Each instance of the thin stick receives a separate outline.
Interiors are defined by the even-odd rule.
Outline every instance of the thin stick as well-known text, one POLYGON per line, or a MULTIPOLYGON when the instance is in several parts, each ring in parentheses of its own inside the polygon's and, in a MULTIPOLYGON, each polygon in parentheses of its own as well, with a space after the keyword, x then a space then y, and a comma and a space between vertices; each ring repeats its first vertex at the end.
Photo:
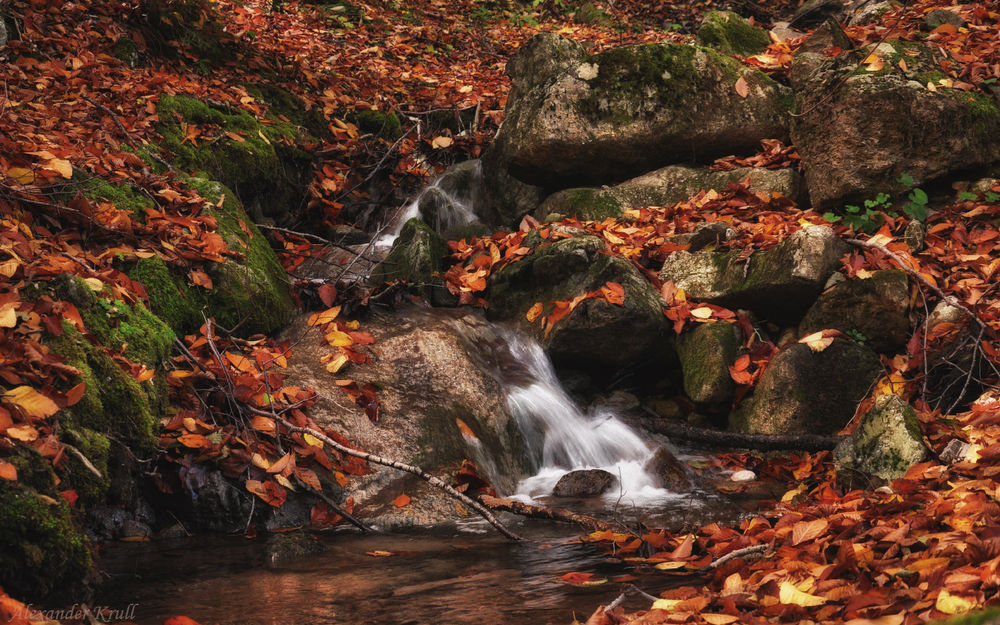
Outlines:
POLYGON ((767 549, 769 545, 761 544, 735 550, 724 555, 715 560, 701 569, 702 573, 714 570, 718 568, 730 560, 750 555, 762 555, 767 549))
POLYGON ((341 507, 321 490, 313 490, 310 486, 296 476, 297 481, 308 489, 312 493, 320 498, 339 515, 362 531, 366 533, 375 531, 371 527, 365 524, 341 507))
POLYGON ((449 494, 474 510, 502 534, 513 541, 523 539, 509 530, 483 505, 460 492, 441 480, 418 467, 347 447, 335 441, 320 431, 310 428, 296 426, 279 415, 277 420, 288 428, 290 432, 309 434, 340 452, 347 455, 413 474, 425 481, 449 494))
POLYGON ((99 479, 103 479, 103 475, 79 449, 68 443, 62 442, 63 446, 77 457, 85 467, 99 479))
MULTIPOLYGON (((357 254, 357 252, 349 246, 338 243, 318 235, 302 232, 265 224, 257 223, 257 227, 263 230, 267 230, 300 237, 308 240, 338 248, 352 253, 357 254)), ((378 262, 377 258, 367 257, 374 262, 378 262)))

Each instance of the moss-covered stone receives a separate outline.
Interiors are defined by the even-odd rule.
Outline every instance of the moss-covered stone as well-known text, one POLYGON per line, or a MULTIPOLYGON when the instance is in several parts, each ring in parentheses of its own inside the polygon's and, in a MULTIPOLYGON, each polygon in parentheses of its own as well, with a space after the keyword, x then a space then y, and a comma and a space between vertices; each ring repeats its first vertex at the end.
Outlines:
MULTIPOLYGON (((186 284, 177 271, 173 270, 158 256, 140 259, 128 270, 129 278, 142 284, 147 292, 150 310, 167 323, 169 327, 179 334, 187 334, 195 330, 203 323, 202 312, 203 298, 194 293, 194 289, 186 284)), ((206 310, 206 316, 212 315, 206 310)))
POLYGON ((887 483, 904 476, 910 467, 929 458, 929 452, 923 441, 920 425, 913 407, 897 395, 885 395, 877 399, 872 408, 864 415, 853 435, 839 444, 834 453, 834 459, 838 474, 838 480, 849 486, 869 486, 873 483, 887 483))
POLYGON ((82 185, 82 192, 84 196, 94 200, 112 202, 116 208, 129 212, 141 222, 145 219, 144 210, 154 206, 154 202, 127 183, 115 184, 94 176, 85 181, 82 185))
MULTIPOLYGON (((305 129, 314 137, 325 137, 329 136, 328 124, 320 108, 314 107, 307 110, 306 104, 299 98, 284 88, 269 83, 263 82, 254 84, 245 84, 244 87, 251 96, 268 104, 267 118, 278 123, 290 122, 295 125, 305 129)), ((312 141, 312 137, 306 136, 305 140, 312 141)))
POLYGON ((741 344, 736 326, 728 323, 714 323, 710 324, 700 324, 677 339, 677 352, 683 375, 684 388, 689 398, 696 402, 707 403, 719 403, 731 401, 736 386, 729 373, 729 368, 735 360, 741 344))
POLYGON ((450 295, 440 275, 444 268, 444 259, 448 252, 447 245, 443 237, 418 218, 413 218, 406 222, 388 255, 372 272, 372 280, 378 283, 403 280, 434 303, 441 305, 449 304, 450 295))
POLYGON ((764 51, 770 44, 770 38, 764 29, 754 26, 746 19, 730 11, 708 11, 705 15, 704 19, 696 34, 696 38, 701 45, 716 49, 727 54, 737 54, 743 56, 751 56, 764 51))
POLYGON ((852 340, 839 338, 820 352, 815 352, 805 343, 794 343, 783 349, 773 358, 756 386, 753 396, 740 404, 739 408, 730 415, 730 425, 734 430, 755 434, 832 434, 844 427, 852 417, 857 405, 866 395, 882 371, 880 360, 874 352, 852 340))
POLYGON ((20 483, 0 482, 0 558, 0 585, 7 593, 27 601, 69 602, 81 588, 82 583, 90 571, 92 560, 87 540, 72 522, 69 506, 65 502, 20 483))
POLYGON ((399 117, 393 112, 387 113, 371 110, 359 110, 348 116, 349 120, 356 124, 363 132, 374 134, 391 141, 399 138, 402 134, 402 127, 399 117))
POLYGON ((248 112, 240 109, 219 109, 191 97, 162 95, 157 104, 158 123, 155 130, 163 137, 164 145, 172 154, 175 167, 187 172, 205 172, 246 198, 254 198, 254 214, 280 217, 300 203, 311 157, 294 144, 301 135, 300 128, 291 122, 278 121, 265 124, 248 112), (208 134, 189 139, 185 131, 192 126, 198 126, 208 134), (233 139, 233 135, 239 136, 242 140, 233 139))

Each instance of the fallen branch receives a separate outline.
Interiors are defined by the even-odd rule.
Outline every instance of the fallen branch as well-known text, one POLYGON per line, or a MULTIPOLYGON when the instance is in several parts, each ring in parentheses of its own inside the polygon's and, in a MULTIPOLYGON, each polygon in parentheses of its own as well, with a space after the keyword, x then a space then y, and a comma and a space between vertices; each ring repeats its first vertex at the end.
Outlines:
MULTIPOLYGON (((502 534, 512 540, 522 540, 522 538, 508 529, 482 504, 459 492, 445 482, 417 467, 344 446, 316 429, 296 426, 278 415, 277 420, 292 432, 309 434, 343 454, 362 459, 377 464, 393 468, 413 474, 432 485, 442 490, 474 510, 502 534)), ((271 413, 260 411, 264 415, 272 417, 271 413)))
POLYGON ((761 544, 735 550, 719 557, 715 560, 701 569, 700 572, 709 572, 716 569, 732 559, 744 557, 750 555, 762 555, 769 546, 765 544, 761 544))
POLYGON ((788 450, 819 451, 833 449, 843 437, 819 435, 780 435, 746 434, 701 428, 698 428, 661 417, 649 409, 644 409, 651 415, 658 418, 643 421, 641 426, 651 431, 664 435, 674 440, 682 440, 720 447, 731 447, 761 450, 788 450))
POLYGON ((312 493, 324 501, 334 512, 365 533, 373 532, 373 529, 355 517, 336 503, 333 499, 320 490, 315 490, 302 480, 296 477, 296 481, 303 486, 308 489, 308 492, 312 493))
MULTIPOLYGON (((257 223, 257 227, 261 229, 299 237, 308 240, 325 245, 337 248, 355 254, 359 253, 350 246, 335 242, 322 236, 264 224, 257 223)), ((369 257, 365 259, 375 262, 379 262, 379 258, 369 257)))
POLYGON ((85 467, 99 479, 103 479, 103 475, 79 449, 68 443, 62 442, 63 446, 80 460, 85 467))
POLYGON ((596 518, 559 508, 555 508, 533 505, 506 498, 495 497, 487 495, 481 495, 478 500, 491 509, 510 512, 525 517, 551 520, 579 525, 591 531, 601 531, 612 529, 611 524, 596 518))

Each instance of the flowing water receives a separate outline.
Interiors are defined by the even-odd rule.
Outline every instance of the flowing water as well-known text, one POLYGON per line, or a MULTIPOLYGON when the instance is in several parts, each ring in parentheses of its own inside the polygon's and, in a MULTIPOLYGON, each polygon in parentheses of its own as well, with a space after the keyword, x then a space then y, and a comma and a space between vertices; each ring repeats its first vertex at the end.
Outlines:
POLYGON ((478 187, 478 181, 481 177, 481 169, 477 162, 475 170, 472 174, 473 182, 468 189, 455 189, 448 182, 448 177, 440 176, 422 190, 420 194, 393 217, 388 231, 376 239, 376 245, 380 247, 389 247, 395 242, 406 222, 415 217, 422 217, 436 232, 444 232, 448 229, 470 223, 478 219, 475 209, 476 202, 475 191, 478 187))
MULTIPOLYGON (((361 535, 347 529, 320 535, 326 552, 285 562, 272 562, 265 539, 211 536, 105 546, 100 564, 108 582, 101 587, 96 604, 122 610, 136 603, 134 621, 140 625, 159 625, 170 616, 184 614, 205 625, 340 624, 414 625, 421 624, 469 625, 570 623, 574 614, 582 621, 599 605, 616 597, 622 588, 613 577, 630 573, 623 563, 592 545, 575 540, 579 528, 506 517, 509 526, 529 539, 515 544, 501 538, 478 517, 454 525, 407 533, 361 535), (558 577, 573 571, 585 571, 611 579, 606 585, 582 588, 562 584, 558 577)), ((514 496, 529 501, 547 496, 560 476, 573 469, 600 468, 619 476, 620 486, 601 500, 569 503, 586 512, 611 514, 624 520, 641 516, 651 523, 676 528, 734 520, 742 511, 726 500, 701 493, 675 493, 657 487, 643 468, 656 449, 608 409, 580 409, 561 386, 541 346, 519 332, 489 325, 485 334, 466 336, 482 363, 503 384, 509 405, 538 461, 538 473, 519 482, 514 496)), ((664 589, 670 578, 651 574, 634 582, 653 595, 664 589)), ((472 449, 489 470, 489 450, 473 439, 472 449)), ((625 604, 630 609, 649 607, 640 597, 625 604)))

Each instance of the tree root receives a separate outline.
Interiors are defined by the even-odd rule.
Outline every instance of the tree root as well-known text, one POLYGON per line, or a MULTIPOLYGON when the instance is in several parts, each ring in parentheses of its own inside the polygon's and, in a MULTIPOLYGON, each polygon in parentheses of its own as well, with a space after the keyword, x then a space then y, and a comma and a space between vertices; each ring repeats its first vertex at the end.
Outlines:
POLYGON ((658 418, 642 421, 642 427, 675 440, 684 440, 719 447, 733 447, 760 450, 788 450, 819 451, 833 449, 843 437, 818 435, 780 435, 746 434, 699 428, 663 418, 647 408, 649 414, 658 418))
POLYGON ((480 495, 478 500, 490 509, 506 511, 530 518, 544 519, 576 524, 590 531, 602 531, 612 529, 612 525, 604 521, 590 516, 577 513, 564 509, 533 505, 506 498, 495 497, 487 495, 480 495))

